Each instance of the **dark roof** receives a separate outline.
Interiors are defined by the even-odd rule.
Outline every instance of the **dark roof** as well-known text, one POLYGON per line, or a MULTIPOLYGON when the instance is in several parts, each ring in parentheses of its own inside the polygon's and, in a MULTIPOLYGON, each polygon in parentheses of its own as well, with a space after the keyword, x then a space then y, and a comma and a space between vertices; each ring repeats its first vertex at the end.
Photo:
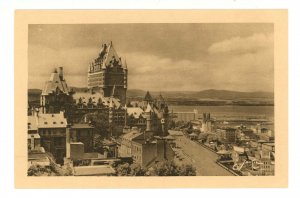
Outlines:
POLYGON ((161 94, 159 94, 157 101, 162 102, 160 103, 165 103, 165 100, 161 94))
POLYGON ((77 123, 75 124, 74 124, 70 127, 73 129, 82 129, 84 128, 87 129, 85 128, 90 129, 95 128, 87 123, 77 123))
POLYGON ((148 90, 144 98, 144 101, 149 101, 147 102, 152 101, 153 101, 152 97, 149 92, 148 90))

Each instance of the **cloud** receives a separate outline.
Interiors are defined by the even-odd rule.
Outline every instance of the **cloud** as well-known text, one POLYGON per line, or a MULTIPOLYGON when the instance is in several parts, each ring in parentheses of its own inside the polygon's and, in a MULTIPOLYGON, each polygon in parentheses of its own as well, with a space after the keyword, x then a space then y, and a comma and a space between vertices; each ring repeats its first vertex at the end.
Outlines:
POLYGON ((90 47, 82 47, 63 49, 57 50, 43 46, 37 45, 29 45, 29 75, 28 86, 34 88, 42 88, 45 82, 49 79, 51 72, 56 68, 62 66, 64 69, 65 76, 70 86, 76 86, 81 87, 86 86, 87 78, 87 71, 89 63, 96 57, 99 49, 90 47))
POLYGON ((245 37, 234 37, 218 42, 214 43, 208 48, 208 52, 211 54, 216 54, 229 53, 234 54, 251 53, 256 52, 259 50, 267 48, 272 48, 273 46, 273 35, 272 33, 266 34, 260 33, 256 33, 251 36, 245 37))
POLYGON ((128 84, 129 89, 159 90, 197 90, 199 87, 198 79, 206 64, 202 62, 198 62, 187 60, 174 60, 170 58, 163 58, 158 56, 137 52, 135 53, 121 53, 126 59, 128 66, 129 75, 128 80, 129 86, 128 84))

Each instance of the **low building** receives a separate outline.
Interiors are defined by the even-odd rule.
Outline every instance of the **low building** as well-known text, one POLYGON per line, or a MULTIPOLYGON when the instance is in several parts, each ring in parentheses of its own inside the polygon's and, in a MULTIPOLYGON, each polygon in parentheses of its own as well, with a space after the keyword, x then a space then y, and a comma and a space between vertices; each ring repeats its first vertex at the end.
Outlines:
POLYGON ((29 136, 34 135, 34 142, 38 144, 40 138, 40 146, 44 148, 46 152, 48 152, 52 154, 58 163, 63 163, 63 159, 66 154, 66 137, 67 121, 64 116, 63 112, 50 114, 41 113, 37 110, 34 114, 28 117, 28 132, 29 136))
POLYGON ((218 129, 217 132, 218 136, 218 140, 223 143, 228 144, 235 143, 236 141, 236 129, 234 128, 226 128, 224 129, 218 129))
POLYGON ((70 137, 72 142, 79 142, 83 143, 84 147, 84 152, 92 152, 93 150, 93 146, 94 140, 93 142, 94 134, 94 128, 91 124, 87 123, 78 123, 70 126, 70 137))
POLYGON ((170 160, 174 159, 174 153, 171 147, 171 145, 165 137, 155 136, 153 137, 151 132, 141 132, 135 127, 132 131, 125 134, 121 137, 120 142, 119 153, 119 157, 132 157, 134 162, 135 163, 139 164, 143 167, 147 167, 153 162, 157 161, 170 160))
POLYGON ((143 167, 146 167, 155 160, 156 160, 157 156, 157 143, 155 140, 149 141, 151 140, 138 139, 134 139, 132 142, 132 153, 133 161, 138 164, 139 164, 143 167))

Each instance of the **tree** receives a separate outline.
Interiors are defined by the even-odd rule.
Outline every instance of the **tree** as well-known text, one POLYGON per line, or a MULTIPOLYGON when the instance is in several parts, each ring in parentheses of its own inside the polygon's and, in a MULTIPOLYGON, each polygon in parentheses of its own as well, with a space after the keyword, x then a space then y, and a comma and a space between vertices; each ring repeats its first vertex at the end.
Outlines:
POLYGON ((27 172, 27 175, 30 176, 45 176, 56 175, 55 171, 54 173, 50 168, 43 167, 45 166, 35 165, 31 165, 27 172))
POLYGON ((123 164, 121 164, 116 167, 116 171, 118 176, 145 176, 146 171, 139 165, 137 164, 132 164, 130 165, 127 163, 123 164))
POLYGON ((116 172, 118 176, 126 176, 130 175, 130 165, 127 163, 123 164, 121 164, 116 167, 116 172))
POLYGON ((108 114, 106 111, 99 111, 95 113, 90 113, 85 115, 88 121, 94 126, 96 134, 98 134, 102 136, 103 137, 107 137, 109 133, 109 129, 108 114))
POLYGON ((173 161, 162 161, 164 162, 159 162, 153 167, 152 167, 154 171, 154 175, 159 176, 195 176, 196 174, 196 168, 195 168, 191 165, 178 165, 173 161))

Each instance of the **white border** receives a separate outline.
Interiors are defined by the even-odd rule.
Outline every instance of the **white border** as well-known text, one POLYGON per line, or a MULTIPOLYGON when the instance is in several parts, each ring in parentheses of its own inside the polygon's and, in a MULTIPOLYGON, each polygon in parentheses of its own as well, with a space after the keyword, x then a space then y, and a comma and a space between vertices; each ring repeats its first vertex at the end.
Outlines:
POLYGON ((0 0, 0 17, 1 21, 0 25, 0 49, 1 93, 0 98, 2 110, 0 114, 1 129, 0 148, 0 192, 3 197, 28 197, 39 196, 43 197, 66 196, 78 197, 95 196, 123 197, 128 194, 131 197, 160 196, 185 197, 183 196, 208 197, 232 197, 236 196, 247 197, 259 196, 292 197, 299 195, 300 171, 300 159, 299 150, 300 132, 297 127, 298 119, 300 116, 300 100, 299 96, 300 90, 300 66, 299 62, 300 56, 300 36, 299 23, 300 15, 299 6, 295 0, 275 0, 271 1, 267 0, 209 0, 205 1, 187 0, 125 0, 98 1, 94 0, 59 0, 0 0), (13 68, 14 10, 17 9, 129 9, 134 9, 238 9, 280 9, 285 8, 289 9, 289 189, 238 189, 176 190, 140 190, 103 190, 99 191, 91 190, 77 190, 73 192, 66 190, 14 190, 14 151, 13 138, 14 132, 13 128, 14 124, 13 117, 14 102, 13 93, 14 87, 13 72, 13 68))

